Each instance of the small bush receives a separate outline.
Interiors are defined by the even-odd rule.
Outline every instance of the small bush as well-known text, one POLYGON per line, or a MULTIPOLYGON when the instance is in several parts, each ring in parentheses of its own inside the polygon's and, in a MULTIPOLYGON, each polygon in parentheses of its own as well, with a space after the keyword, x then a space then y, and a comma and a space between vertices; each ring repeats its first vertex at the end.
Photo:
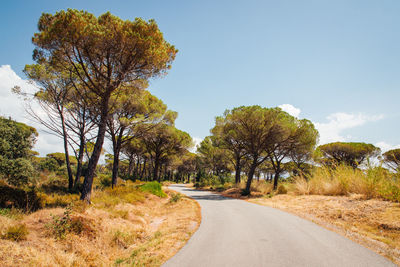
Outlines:
POLYGON ((166 197, 167 195, 163 192, 161 184, 156 181, 152 181, 154 182, 149 182, 140 186, 140 189, 144 192, 148 192, 155 195, 159 197, 166 197))
POLYGON ((182 195, 179 193, 173 193, 172 192, 171 197, 169 201, 171 203, 175 203, 179 201, 180 199, 181 201, 182 195))
POLYGON ((56 174, 60 176, 66 176, 67 174, 67 166, 65 165, 61 165, 63 166, 58 167, 56 171, 56 174))
POLYGON ((31 163, 28 159, 22 158, 18 158, 14 160, 8 160, 7 172, 7 182, 12 185, 16 186, 27 185, 34 173, 34 169, 31 163))
POLYGON ((66 235, 69 231, 71 227, 71 223, 72 221, 70 216, 72 211, 72 210, 71 206, 68 206, 64 212, 65 213, 61 216, 52 215, 52 222, 46 225, 49 230, 50 228, 50 230, 56 239, 64 239, 66 235))
POLYGON ((100 186, 104 188, 106 187, 110 187, 112 183, 111 178, 111 177, 103 175, 100 178, 100 186))
POLYGON ((277 194, 287 194, 287 190, 285 186, 281 184, 280 184, 277 189, 277 194))
POLYGON ((39 162, 39 166, 40 170, 44 171, 45 170, 52 172, 58 171, 57 170, 59 166, 57 162, 54 158, 45 158, 39 162))
POLYGON ((94 232, 91 226, 87 223, 86 223, 82 217, 71 217, 73 205, 69 205, 65 210, 62 216, 52 215, 52 221, 45 226, 51 231, 51 232, 56 239, 64 239, 68 233, 73 233, 78 235, 84 232, 90 233, 94 232))
POLYGON ((7 229, 5 234, 2 235, 2 238, 5 239, 15 241, 19 241, 26 240, 28 233, 29 233, 27 229, 25 224, 20 224, 12 226, 11 226, 7 229))
POLYGON ((125 232, 124 232, 117 230, 118 231, 114 232, 112 239, 112 242, 116 245, 121 247, 125 249, 127 248, 134 243, 137 237, 137 235, 133 233, 125 232))

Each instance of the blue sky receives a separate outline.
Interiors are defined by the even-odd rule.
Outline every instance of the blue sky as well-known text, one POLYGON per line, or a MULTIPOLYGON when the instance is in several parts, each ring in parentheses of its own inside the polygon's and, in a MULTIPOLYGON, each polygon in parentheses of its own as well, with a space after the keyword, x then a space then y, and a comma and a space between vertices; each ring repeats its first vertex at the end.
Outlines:
MULTIPOLYGON (((0 69, 0 114, 22 120, 22 112, 13 96, 8 96, 10 84, 20 78, 25 79, 22 70, 25 64, 31 63, 32 50, 31 37, 36 30, 36 24, 42 12, 53 13, 58 10, 69 8, 83 9, 98 15, 108 11, 124 19, 139 17, 156 20, 166 39, 178 48, 179 52, 170 72, 166 77, 152 81, 150 90, 172 109, 180 113, 175 125, 199 139, 207 135, 214 122, 214 117, 222 114, 225 109, 237 106, 255 104, 270 107, 286 104, 285 109, 300 117, 309 119, 315 123, 321 134, 321 143, 336 141, 363 141, 379 145, 385 150, 400 145, 400 113, 399 109, 400 89, 400 1, 339 0, 291 1, 149 1, 39 1, 3 1, 0 11, 0 29, 2 36, 0 44, 0 69)), ((59 142, 55 139, 38 140, 37 148, 43 155, 59 142)))

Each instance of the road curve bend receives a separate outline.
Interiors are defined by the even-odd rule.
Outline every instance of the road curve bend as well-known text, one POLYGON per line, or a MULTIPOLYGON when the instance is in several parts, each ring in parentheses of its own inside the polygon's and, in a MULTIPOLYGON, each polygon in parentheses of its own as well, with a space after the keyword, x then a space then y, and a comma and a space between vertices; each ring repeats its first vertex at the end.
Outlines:
POLYGON ((206 267, 221 266, 233 267, 238 266, 302 266, 313 267, 331 266, 340 267, 349 266, 353 267, 358 266, 362 267, 371 266, 381 267, 388 266, 396 266, 392 262, 368 249, 340 235, 325 229, 311 222, 285 212, 272 208, 250 203, 245 201, 228 198, 206 191, 200 191, 188 188, 183 185, 171 185, 169 188, 193 198, 200 204, 202 211, 202 221, 198 230, 181 250, 162 266, 169 267, 193 267, 202 266, 206 267))

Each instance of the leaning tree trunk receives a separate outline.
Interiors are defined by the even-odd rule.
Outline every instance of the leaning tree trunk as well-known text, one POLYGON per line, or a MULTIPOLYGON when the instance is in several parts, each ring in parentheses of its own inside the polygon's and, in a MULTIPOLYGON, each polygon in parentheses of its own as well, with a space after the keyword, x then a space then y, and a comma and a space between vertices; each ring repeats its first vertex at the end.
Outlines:
POLYGON ((104 100, 99 124, 98 127, 98 132, 92 155, 89 160, 88 166, 83 185, 82 192, 80 199, 90 203, 91 194, 94 176, 98 161, 100 157, 104 141, 106 131, 107 123, 108 111, 108 107, 109 97, 104 100))

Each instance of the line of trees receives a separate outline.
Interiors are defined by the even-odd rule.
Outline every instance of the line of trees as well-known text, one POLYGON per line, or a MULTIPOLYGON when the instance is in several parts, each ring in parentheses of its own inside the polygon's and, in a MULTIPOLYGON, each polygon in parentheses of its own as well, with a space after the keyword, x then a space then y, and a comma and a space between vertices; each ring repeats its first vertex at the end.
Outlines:
POLYGON ((197 166, 198 170, 197 181, 201 180, 201 176, 215 177, 222 181, 233 172, 235 184, 241 183, 242 177, 246 178, 243 194, 250 194, 251 186, 254 177, 261 178, 271 181, 274 189, 277 189, 278 183, 283 174, 292 176, 307 175, 316 166, 328 166, 332 168, 344 164, 356 169, 366 163, 371 163, 370 159, 381 160, 381 162, 396 172, 400 172, 400 149, 396 149, 385 152, 382 156, 379 148, 371 144, 356 142, 336 142, 317 146, 319 135, 313 124, 309 120, 296 118, 278 108, 265 108, 258 106, 241 106, 225 112, 222 116, 216 117, 215 125, 211 130, 211 136, 207 136, 200 144, 197 149, 197 166))
POLYGON ((273 181, 274 187, 276 190, 279 179, 284 171, 283 165, 285 161, 291 161, 296 163, 296 166, 300 166, 311 159, 312 153, 318 141, 318 133, 313 124, 309 121, 305 119, 300 120, 292 116, 278 108, 266 108, 258 106, 242 106, 225 112, 223 116, 217 117, 215 127, 211 130, 212 136, 206 138, 199 146, 198 151, 200 157, 203 164, 203 168, 210 170, 215 175, 219 176, 221 171, 230 172, 229 165, 233 166, 235 171, 235 182, 239 183, 241 179, 241 174, 244 170, 247 174, 246 186, 244 192, 249 195, 255 173, 265 171, 273 174, 273 181), (219 158, 225 158, 226 162, 219 160, 219 158))
MULTIPOLYGON (((117 185, 120 167, 121 155, 131 163, 127 175, 134 174, 138 177, 139 165, 143 174, 151 165, 152 179, 160 180, 161 169, 172 166, 172 156, 184 158, 192 144, 192 139, 188 134, 175 128, 174 123, 178 113, 167 110, 165 103, 146 91, 149 79, 164 76, 174 60, 177 49, 166 41, 154 20, 147 21, 137 18, 133 21, 123 20, 107 12, 97 17, 85 11, 69 9, 52 14, 43 13, 38 22, 38 32, 34 34, 32 41, 35 47, 33 57, 36 63, 25 67, 24 72, 38 89, 33 95, 29 95, 18 87, 14 87, 13 91, 27 99, 27 110, 31 116, 43 125, 49 133, 59 136, 63 140, 65 164, 67 169, 68 183, 69 190, 77 189, 80 184, 80 178, 84 173, 84 181, 80 187, 82 200, 90 202, 93 181, 100 156, 103 151, 104 139, 108 138, 112 143, 111 167, 113 187, 117 185), (75 174, 71 165, 71 150, 77 163, 75 174), (37 111, 36 106, 42 108, 37 111)), ((178 168, 179 163, 173 167, 178 168)))

